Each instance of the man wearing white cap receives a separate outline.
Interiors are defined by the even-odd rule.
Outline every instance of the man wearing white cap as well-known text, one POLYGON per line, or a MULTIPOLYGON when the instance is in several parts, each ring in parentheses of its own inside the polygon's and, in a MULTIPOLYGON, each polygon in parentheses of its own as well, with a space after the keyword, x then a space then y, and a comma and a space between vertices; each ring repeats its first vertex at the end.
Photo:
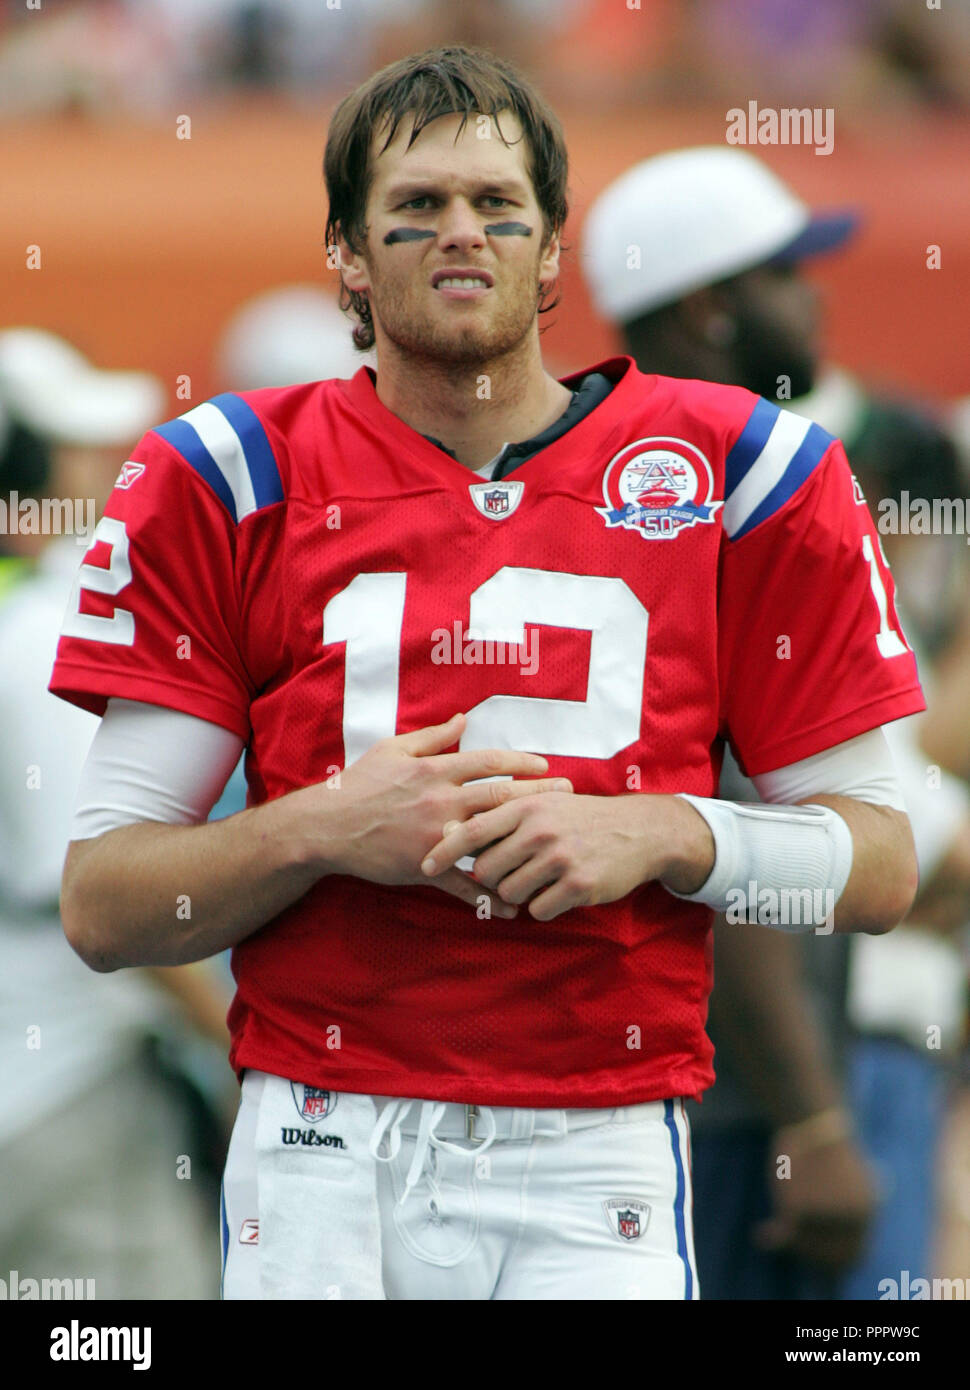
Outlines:
POLYGON ((628 350, 649 371, 741 385, 771 400, 789 401, 811 390, 817 357, 818 313, 814 289, 794 271, 801 260, 841 246, 854 230, 858 218, 850 211, 815 213, 751 153, 728 147, 700 147, 673 152, 643 161, 620 176, 597 199, 587 215, 583 235, 583 266, 598 312, 620 327, 628 350))
POLYGON ((137 436, 145 421, 152 418, 166 398, 160 381, 147 372, 131 370, 107 370, 95 367, 79 350, 63 339, 43 330, 28 327, 8 329, 0 333, 0 384, 8 410, 56 444, 117 450, 137 436))
POLYGON ((362 364, 361 354, 355 350, 349 336, 347 321, 333 295, 316 286, 296 283, 274 287, 245 302, 237 309, 221 334, 216 353, 217 373, 226 390, 247 390, 288 385, 302 381, 352 377, 362 364))

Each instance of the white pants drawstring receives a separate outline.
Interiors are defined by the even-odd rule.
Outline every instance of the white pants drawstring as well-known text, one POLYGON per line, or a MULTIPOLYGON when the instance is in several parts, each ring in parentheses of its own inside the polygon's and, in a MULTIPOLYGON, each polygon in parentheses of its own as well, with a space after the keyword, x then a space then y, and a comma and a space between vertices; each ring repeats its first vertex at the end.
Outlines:
MULTIPOLYGON (((391 1162, 396 1158, 401 1146, 401 1127, 408 1113, 415 1104, 421 1104, 421 1110, 414 1153, 398 1205, 403 1206, 424 1171, 430 1151, 439 1149, 476 1159, 492 1145, 496 1138, 497 1128, 492 1108, 485 1106, 478 1107, 486 1128, 486 1135, 471 1148, 446 1141, 437 1135, 436 1128, 445 1114, 447 1105, 443 1102, 399 1098, 393 1100, 383 1109, 371 1136, 369 1147, 371 1155, 379 1162, 391 1162), (379 1150, 386 1133, 388 1140, 388 1154, 381 1154, 379 1150)), ((426 1176, 434 1198, 440 1196, 431 1171, 426 1176)))

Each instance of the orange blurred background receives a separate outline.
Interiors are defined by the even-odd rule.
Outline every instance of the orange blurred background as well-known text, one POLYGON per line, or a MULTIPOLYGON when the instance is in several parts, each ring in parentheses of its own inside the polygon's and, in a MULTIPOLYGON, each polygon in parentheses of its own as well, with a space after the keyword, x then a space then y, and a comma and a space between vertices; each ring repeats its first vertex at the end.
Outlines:
MULTIPOLYGON (((4 321, 50 328, 71 340, 101 365, 150 368, 159 374, 174 396, 177 375, 190 374, 192 400, 201 401, 223 384, 213 380, 213 350, 231 313, 250 295, 290 280, 335 285, 335 272, 326 269, 322 240, 326 208, 320 167, 328 118, 263 95, 203 108, 192 120, 191 139, 178 139, 174 115, 169 123, 62 113, 2 126, 0 272, 4 321), (41 269, 27 269, 29 246, 40 247, 41 269)), ((911 108, 836 127, 834 152, 824 157, 808 147, 760 147, 754 150, 815 207, 856 206, 865 214, 861 232, 847 250, 815 262, 811 271, 827 296, 830 357, 866 375, 939 399, 970 392, 970 363, 965 349, 970 279, 970 179, 956 177, 970 150, 970 118, 911 108), (941 247, 941 269, 926 268, 929 244, 941 247)), ((567 228, 561 305, 546 318, 545 350, 553 367, 567 371, 608 355, 615 345, 609 328, 595 317, 577 267, 578 233, 586 208, 601 189, 632 162, 667 148, 725 141, 725 107, 600 111, 560 105, 571 157, 572 211, 567 228)))

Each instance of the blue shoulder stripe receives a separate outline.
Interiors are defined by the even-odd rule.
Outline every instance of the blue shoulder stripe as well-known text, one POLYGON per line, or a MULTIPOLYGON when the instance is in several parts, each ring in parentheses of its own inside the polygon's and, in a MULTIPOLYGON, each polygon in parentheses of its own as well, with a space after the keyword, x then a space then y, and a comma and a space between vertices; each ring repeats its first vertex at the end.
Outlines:
POLYGON ((235 394, 225 393, 190 410, 156 430, 212 488, 237 523, 256 511, 283 500, 283 485, 272 448, 261 421, 249 405, 235 394))
POLYGON ((748 532, 779 510, 791 497, 819 464, 833 441, 833 437, 818 425, 813 423, 810 427, 801 446, 791 460, 785 473, 759 506, 753 511, 735 534, 735 540, 748 532))
POLYGON ((762 400, 757 404, 726 460, 725 502, 722 516, 725 532, 733 541, 741 538, 775 513, 793 496, 821 461, 833 441, 833 436, 806 418, 762 400))
POLYGON ((203 478, 216 493, 232 516, 234 521, 238 521, 232 492, 223 474, 203 443, 195 429, 181 416, 155 428, 154 432, 167 441, 203 478))
POLYGON ((221 410, 242 442, 253 486, 257 508, 261 508, 283 500, 283 487, 275 457, 262 423, 250 406, 239 396, 232 393, 224 393, 213 398, 211 403, 221 410))
POLYGON ((725 498, 729 497, 745 476, 762 451, 781 411, 764 398, 759 398, 741 434, 728 454, 725 463, 725 498))

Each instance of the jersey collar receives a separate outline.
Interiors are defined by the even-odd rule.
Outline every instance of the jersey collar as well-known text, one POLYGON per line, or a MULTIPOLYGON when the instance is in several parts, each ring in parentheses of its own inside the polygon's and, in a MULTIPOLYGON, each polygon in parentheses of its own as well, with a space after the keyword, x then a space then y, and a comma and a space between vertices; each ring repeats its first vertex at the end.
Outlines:
MULTIPOLYGON (((655 387, 657 377, 642 374, 631 357, 618 355, 559 379, 575 395, 563 417, 531 441, 504 447, 515 450, 532 445, 532 450, 526 458, 514 458, 511 467, 518 467, 550 449, 554 451, 565 434, 578 446, 589 446, 598 452, 607 449, 611 440, 625 430, 630 409, 655 387), (604 398, 592 402, 585 414, 582 408, 589 396, 582 389, 585 381, 593 375, 603 376, 611 389, 600 386, 604 398), (553 437, 542 442, 547 433, 553 437)), ((459 469, 473 479, 478 476, 475 470, 458 462, 450 452, 409 426, 382 403, 376 393, 376 373, 366 364, 350 380, 337 383, 351 405, 387 438, 408 449, 410 453, 459 469)))

